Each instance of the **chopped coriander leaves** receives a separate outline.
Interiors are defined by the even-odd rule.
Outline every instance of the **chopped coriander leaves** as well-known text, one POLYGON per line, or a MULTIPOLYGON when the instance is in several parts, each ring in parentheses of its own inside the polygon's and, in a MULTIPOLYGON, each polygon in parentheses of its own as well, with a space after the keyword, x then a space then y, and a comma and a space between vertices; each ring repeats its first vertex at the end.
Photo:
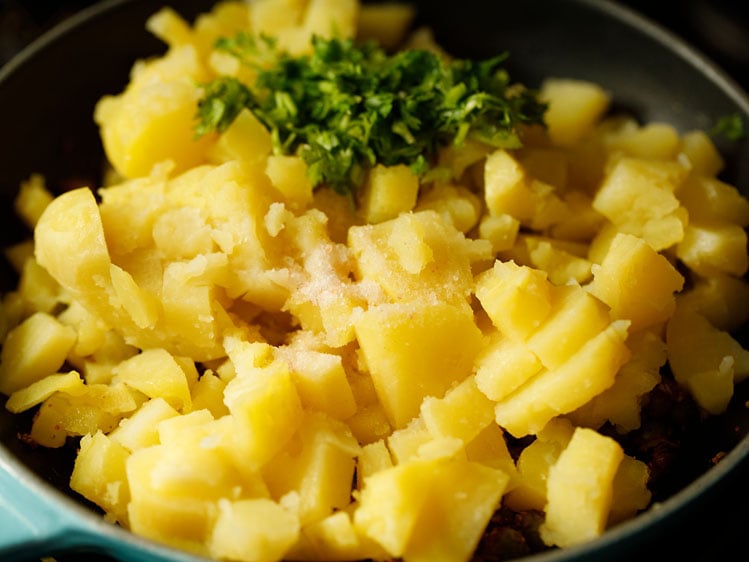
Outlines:
POLYGON ((440 146, 459 145, 469 138, 497 147, 519 147, 518 126, 522 124, 542 124, 546 107, 532 91, 511 82, 502 65, 507 58, 506 54, 482 61, 458 60, 444 61, 437 54, 423 50, 406 50, 390 55, 374 43, 357 44, 350 40, 313 38, 313 52, 297 58, 275 50, 272 41, 240 33, 235 38, 219 40, 217 47, 256 67, 256 82, 250 86, 230 77, 221 77, 206 84, 198 107, 196 135, 225 131, 243 108, 249 109, 271 132, 276 153, 300 155, 307 164, 313 186, 326 185, 341 193, 352 195, 365 178, 366 170, 378 163, 385 165, 406 164, 419 176, 428 172, 440 146))
POLYGON ((711 134, 715 136, 722 136, 731 141, 737 141, 746 138, 747 132, 743 116, 739 113, 733 113, 721 117, 711 131, 711 134))

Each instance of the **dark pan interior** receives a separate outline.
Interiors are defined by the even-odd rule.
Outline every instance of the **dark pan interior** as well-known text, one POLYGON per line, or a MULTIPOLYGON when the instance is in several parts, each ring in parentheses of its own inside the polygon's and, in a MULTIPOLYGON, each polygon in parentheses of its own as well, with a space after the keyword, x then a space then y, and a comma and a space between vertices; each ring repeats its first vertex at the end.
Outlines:
MULTIPOLYGON (((508 50, 511 76, 534 87, 546 76, 578 77, 598 82, 614 94, 615 109, 629 111, 644 121, 667 120, 681 130, 710 129, 721 116, 739 111, 749 116, 747 101, 711 64, 660 29, 618 7, 593 0, 527 0, 520 2, 469 0, 426 0, 417 2, 420 23, 429 23, 439 42, 455 55, 480 58, 508 50)), ((87 11, 89 18, 75 18, 34 45, 0 72, 0 122, 4 123, 0 141, 0 207, 2 214, 2 247, 29 236, 13 215, 11 202, 20 182, 33 172, 45 174, 49 186, 59 190, 72 184, 98 185, 103 163, 102 150, 92 118, 94 103, 104 94, 118 92, 125 84, 134 59, 162 52, 164 47, 144 30, 143 21, 166 2, 159 0, 108 1, 87 11)), ((749 505, 745 486, 737 485, 749 472, 745 463, 712 490, 709 498, 699 498, 701 509, 726 516, 703 518, 691 501, 677 518, 653 530, 642 530, 630 546, 614 545, 607 550, 608 559, 621 559, 643 549, 652 549, 667 540, 670 554, 698 552, 709 541, 712 554, 734 536, 733 526, 738 497, 744 493, 743 505, 749 505), (688 533, 694 527, 700 534, 688 533)), ((684 470, 672 478, 667 493, 675 492, 711 467, 713 457, 733 448, 747 433, 749 418, 744 404, 749 397, 746 384, 739 388, 729 414, 698 426, 685 453, 684 470)), ((0 410, 0 439, 7 449, 52 486, 66 490, 76 443, 57 451, 31 447, 16 438, 29 429, 30 416, 13 416, 0 410)), ((749 194, 749 143, 719 140, 719 147, 728 162, 723 178, 749 194)), ((213 0, 184 0, 172 3, 188 20, 212 6, 213 0)), ((4 261, 0 267, 1 290, 12 289, 16 279, 4 261)))

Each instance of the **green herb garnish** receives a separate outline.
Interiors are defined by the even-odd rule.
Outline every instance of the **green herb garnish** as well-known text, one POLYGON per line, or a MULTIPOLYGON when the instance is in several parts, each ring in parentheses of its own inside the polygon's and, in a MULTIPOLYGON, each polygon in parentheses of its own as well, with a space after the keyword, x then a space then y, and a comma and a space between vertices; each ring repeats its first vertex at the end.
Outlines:
POLYGON ((747 134, 744 118, 740 113, 733 113, 721 117, 711 131, 712 136, 722 136, 730 141, 738 141, 746 138, 747 134))
POLYGON ((484 61, 456 60, 445 62, 437 54, 424 50, 408 50, 389 55, 374 43, 356 44, 350 40, 313 38, 313 52, 297 58, 275 50, 272 40, 241 33, 234 38, 220 40, 216 47, 255 67, 257 79, 253 85, 245 84, 232 77, 221 77, 206 84, 198 107, 196 133, 202 135, 212 131, 223 132, 243 108, 249 108, 271 132, 276 153, 298 154, 306 161, 313 186, 328 185, 340 193, 351 195, 362 182, 368 169, 377 163, 385 165, 406 164, 420 176, 429 170, 439 147, 471 139, 496 147, 515 148, 521 146, 517 127, 522 124, 542 124, 546 107, 531 90, 510 82, 508 74, 502 67, 507 57, 506 53, 484 61))

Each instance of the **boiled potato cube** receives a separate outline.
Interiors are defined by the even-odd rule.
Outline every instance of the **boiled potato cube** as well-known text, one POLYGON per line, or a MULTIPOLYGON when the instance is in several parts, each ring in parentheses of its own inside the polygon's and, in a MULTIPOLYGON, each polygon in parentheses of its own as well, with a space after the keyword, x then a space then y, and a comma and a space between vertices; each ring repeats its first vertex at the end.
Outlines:
POLYGON ((489 399, 497 401, 504 398, 541 370, 543 365, 536 355, 522 342, 498 334, 494 334, 476 358, 476 371, 475 378, 478 389, 489 399))
POLYGON ((610 101, 610 95, 599 86, 593 83, 580 80, 553 78, 544 81, 541 87, 540 98, 548 104, 548 109, 545 115, 550 137, 557 146, 570 146, 576 144, 592 131, 593 127, 609 107, 610 101))
POLYGON ((171 50, 165 63, 183 67, 184 77, 168 77, 164 59, 160 61, 161 65, 150 69, 146 67, 140 75, 135 74, 128 88, 119 96, 106 96, 98 102, 94 115, 96 122, 99 126, 106 153, 115 170, 126 179, 149 175, 154 165, 170 159, 175 164, 175 171, 182 171, 205 162, 207 149, 214 140, 210 135, 196 140, 193 129, 196 107, 201 93, 197 83, 205 78, 205 70, 201 68, 194 48, 191 44, 171 50))
POLYGON ((472 311, 466 306, 416 301, 412 303, 378 305, 364 312, 355 322, 356 334, 380 400, 391 424, 396 428, 403 427, 410 419, 418 414, 422 400, 427 396, 441 397, 452 384, 463 380, 470 374, 475 356, 481 346, 481 333, 474 323, 472 311))
POLYGON ((15 211, 22 219, 29 228, 33 229, 44 210, 47 207, 54 197, 51 192, 47 189, 44 177, 38 174, 32 174, 28 180, 21 182, 20 188, 13 202, 15 211))
POLYGON ((606 217, 622 231, 642 237, 657 251, 673 246, 683 238, 687 212, 680 208, 680 203, 674 192, 686 176, 687 170, 673 161, 655 161, 632 157, 625 157, 616 162, 602 183, 593 201, 593 208, 606 217))
POLYGON ((749 202, 735 186, 726 183, 713 177, 692 177, 686 180, 676 194, 682 205, 688 210, 690 222, 714 222, 735 224, 744 227, 749 225, 749 202))
POLYGON ((526 340, 527 349, 533 353, 547 369, 560 368, 581 346, 604 330, 610 322, 609 311, 605 304, 578 285, 565 285, 551 288, 551 310, 543 322, 526 340))
POLYGON ((540 529, 542 539, 547 545, 569 546, 591 540, 604 531, 612 501, 614 479, 623 457, 622 447, 614 439, 599 434, 591 429, 577 428, 567 446, 549 471, 547 482, 547 493, 546 518, 540 529))
POLYGON ((282 361, 275 361, 266 367, 258 368, 240 364, 233 358, 238 372, 237 376, 227 384, 225 391, 225 401, 235 421, 236 427, 236 444, 235 455, 248 465, 257 469, 279 452, 296 431, 303 420, 303 411, 300 399, 287 366, 282 361))
POLYGON ((163 420, 178 416, 179 412, 172 407, 164 398, 159 397, 146 401, 135 413, 121 422, 119 426, 108 435, 110 439, 120 444, 131 452, 147 447, 159 444, 158 424, 163 420))
POLYGON ((272 497, 279 500, 292 491, 298 496, 297 511, 300 522, 304 525, 321 520, 336 511, 344 508, 351 502, 351 492, 357 456, 360 452, 359 445, 346 425, 321 413, 311 413, 306 416, 293 442, 282 450, 262 468, 262 474, 272 497))
POLYGON ((292 511, 269 499, 258 498, 232 501, 223 499, 218 502, 218 515, 209 535, 208 544, 209 551, 212 557, 248 562, 272 562, 282 559, 286 553, 298 539, 300 530, 299 520, 292 511))
POLYGON ((677 256, 693 271, 705 277, 722 273, 742 277, 749 269, 749 257, 747 253, 747 233, 743 227, 735 224, 723 223, 702 223, 692 222, 686 229, 683 240, 677 246, 677 256))
POLYGON ((416 203, 419 186, 418 178, 406 165, 386 166, 378 164, 369 172, 367 180, 364 186, 359 205, 361 215, 367 223, 374 224, 394 218, 404 212, 412 210, 416 203))
POLYGON ((443 398, 429 397, 425 398, 421 406, 421 416, 428 431, 435 437, 448 437, 457 438, 467 444, 471 441, 486 427, 494 421, 494 404, 478 389, 475 377, 471 376, 449 390, 443 398))
POLYGON ((164 349, 149 349, 120 363, 114 370, 116 380, 142 392, 150 398, 164 398, 174 409, 185 412, 190 411, 192 404, 188 382, 185 372, 175 358, 164 349))
POLYGON ((504 334, 516 340, 524 340, 539 327, 551 311, 551 285, 548 280, 546 273, 526 266, 520 266, 511 261, 507 262, 495 261, 493 268, 477 276, 475 294, 496 327, 504 334))
POLYGON ((614 237, 600 266, 594 270, 594 280, 587 288, 593 294, 611 307, 612 318, 629 319, 632 323, 631 328, 633 332, 660 324, 670 317, 675 307, 675 293, 682 289, 685 279, 664 256, 656 252, 641 239, 634 236, 620 233, 614 237))
POLYGON ((357 279, 373 281, 380 285, 389 299, 395 301, 434 298, 441 301, 464 303, 469 299, 473 288, 473 264, 491 260, 491 244, 487 241, 473 240, 466 237, 434 210, 427 210, 401 215, 395 219, 378 224, 351 227, 348 234, 348 245, 355 259, 357 279))
POLYGON ((366 4, 360 6, 357 27, 357 40, 375 40, 386 49, 392 49, 402 42, 415 15, 415 10, 410 5, 393 2, 387 2, 370 5, 366 4))
POLYGON ((73 490, 95 503, 113 515, 118 522, 127 525, 127 508, 130 498, 129 486, 126 471, 126 465, 130 452, 121 445, 99 431, 95 433, 83 436, 80 442, 79 452, 76 458, 70 480, 70 485, 73 490))
POLYGON ((76 334, 73 328, 64 325, 48 313, 38 312, 29 317, 7 334, 0 353, 0 392, 7 395, 55 373, 59 370, 76 341, 76 334))
POLYGON ((80 302, 100 304, 96 310, 106 306, 106 296, 103 292, 109 280, 110 259, 99 210, 93 194, 89 188, 78 188, 58 196, 46 208, 35 227, 35 255, 38 263, 43 267, 66 289, 74 295, 83 297, 80 302))
POLYGON ((714 396, 722 397, 717 403, 712 399, 702 404, 714 411, 724 409, 727 404, 727 388, 729 381, 738 382, 749 376, 749 351, 745 350, 739 342, 726 332, 712 326, 705 317, 693 310, 688 303, 678 301, 676 310, 668 322, 666 330, 666 340, 669 365, 677 381, 688 386, 691 379, 697 377, 694 388, 698 390, 694 398, 714 396), (712 383, 714 390, 708 390, 712 383), (730 370, 732 376, 727 375, 730 370))
POLYGON ((79 373, 75 371, 69 371, 71 372, 48 375, 42 379, 12 393, 5 405, 6 409, 13 413, 19 413, 27 410, 43 402, 56 392, 62 392, 70 394, 80 393, 84 392, 83 387, 83 381, 79 373))
POLYGON ((695 130, 686 132, 682 137, 682 144, 681 151, 687 158, 691 166, 692 173, 697 175, 710 176, 716 176, 723 168, 725 163, 723 158, 710 137, 706 132, 699 130, 695 130))
POLYGON ((619 369, 630 358, 630 353, 624 342, 627 336, 627 321, 619 320, 614 322, 603 331, 589 340, 566 362, 557 368, 541 372, 496 405, 495 414, 497 423, 515 437, 520 437, 538 432, 555 416, 573 411, 611 386, 619 369))

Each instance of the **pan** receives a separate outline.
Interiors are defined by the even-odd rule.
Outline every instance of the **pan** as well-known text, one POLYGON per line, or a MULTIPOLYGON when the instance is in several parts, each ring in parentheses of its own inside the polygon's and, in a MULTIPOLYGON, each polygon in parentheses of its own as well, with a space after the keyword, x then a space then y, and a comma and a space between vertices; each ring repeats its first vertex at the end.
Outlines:
MULTIPOLYGON (((480 58, 508 50, 511 76, 535 88, 545 76, 560 76, 592 80, 613 93, 614 109, 628 111, 642 121, 666 121, 681 130, 710 129, 723 116, 737 114, 749 119, 749 100, 744 92, 707 58, 664 29, 623 6, 603 0, 531 0, 508 2, 501 0, 436 0, 415 2, 419 21, 430 25, 439 43, 456 56, 480 58)), ((164 46, 144 29, 145 19, 165 4, 165 0, 105 0, 77 14, 35 42, 0 70, 0 188, 3 247, 23 239, 27 234, 11 209, 20 182, 33 171, 46 175, 49 185, 101 185, 103 152, 92 116, 94 105, 101 96, 122 91, 134 60, 163 52, 164 46)), ((626 560, 656 553, 717 558, 740 545, 740 519, 749 515, 749 494, 745 482, 749 472, 749 416, 746 412, 747 385, 739 386, 727 414, 698 425, 684 444, 681 468, 672 476, 648 511, 604 534, 601 538, 577 547, 546 552, 527 558, 536 561, 626 560)), ((157 544, 106 523, 98 512, 68 488, 76 444, 53 450, 32 447, 17 437, 29 428, 30 416, 12 416, 3 409, 0 413, 0 560, 9 561, 54 556, 59 560, 195 561, 199 558, 157 544)), ((727 163, 721 177, 749 195, 749 142, 718 138, 716 142, 727 163)), ((212 0, 183 0, 174 5, 188 21, 212 6, 212 0)), ((12 290, 17 278, 4 262, 0 267, 1 291, 12 290)), ((746 345, 746 332, 738 337, 746 345)))

